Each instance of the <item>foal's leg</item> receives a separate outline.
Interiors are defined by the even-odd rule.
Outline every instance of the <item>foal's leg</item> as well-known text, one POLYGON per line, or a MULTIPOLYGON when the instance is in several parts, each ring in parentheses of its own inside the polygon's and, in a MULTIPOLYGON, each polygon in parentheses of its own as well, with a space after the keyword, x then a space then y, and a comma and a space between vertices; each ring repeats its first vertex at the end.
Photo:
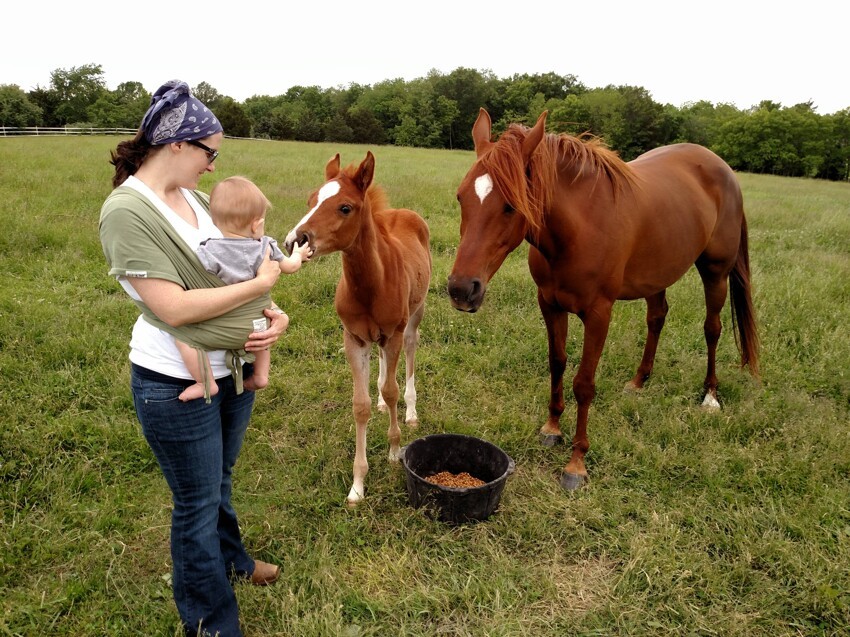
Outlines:
POLYGON ((379 349, 379 370, 377 383, 378 393, 377 408, 379 412, 384 413, 388 411, 387 405, 380 390, 386 379, 386 357, 383 349, 379 349))
POLYGON ((404 332, 405 372, 405 384, 404 397, 406 409, 405 423, 411 427, 416 427, 419 423, 416 406, 417 396, 415 385, 415 354, 419 339, 419 333, 418 328, 424 315, 425 306, 424 301, 411 315, 404 332))
POLYGON ((548 341, 550 379, 550 398, 547 421, 540 430, 541 441, 544 446, 551 447, 564 441, 560 425, 560 419, 565 407, 563 388, 563 377, 567 361, 565 345, 568 331, 568 313, 564 311, 553 307, 544 301, 542 297, 538 292, 538 303, 546 325, 548 341))
POLYGON ((668 309, 666 298, 666 289, 657 294, 646 298, 647 308, 647 315, 646 320, 648 332, 643 354, 639 367, 635 375, 625 386, 625 390, 641 390, 650 375, 653 367, 660 335, 665 322, 668 309))
POLYGON ((364 480, 368 470, 368 463, 366 453, 366 440, 367 424, 371 414, 371 404, 368 385, 369 381, 369 366, 371 343, 365 343, 345 330, 344 335, 344 345, 346 356, 352 372, 353 384, 353 411, 356 427, 356 445, 353 469, 353 484, 347 497, 347 503, 354 506, 361 501, 365 494, 364 480))
POLYGON ((589 448, 589 441, 587 435, 587 424, 590 405, 595 396, 595 374, 607 336, 611 316, 612 302, 605 300, 599 302, 581 315, 585 329, 582 356, 578 371, 573 380, 573 389, 577 404, 577 414, 576 431, 573 441, 572 455, 561 476, 560 484, 564 489, 574 490, 582 486, 587 479, 587 472, 584 460, 585 455, 589 448))
POLYGON ((704 383, 705 397, 702 406, 708 409, 715 410, 720 408, 717 392, 718 381, 716 375, 716 350, 722 328, 720 315, 726 300, 728 283, 727 278, 727 273, 716 264, 712 265, 698 260, 697 267, 703 282, 706 305, 706 316, 704 324, 704 331, 707 348, 707 371, 704 383))
POLYGON ((383 384, 380 389, 384 399, 390 418, 390 423, 387 433, 389 444, 389 459, 392 463, 400 459, 400 444, 401 432, 398 424, 397 411, 399 392, 399 386, 397 380, 397 368, 403 340, 403 336, 397 331, 386 343, 382 349, 386 358, 386 376, 383 384))

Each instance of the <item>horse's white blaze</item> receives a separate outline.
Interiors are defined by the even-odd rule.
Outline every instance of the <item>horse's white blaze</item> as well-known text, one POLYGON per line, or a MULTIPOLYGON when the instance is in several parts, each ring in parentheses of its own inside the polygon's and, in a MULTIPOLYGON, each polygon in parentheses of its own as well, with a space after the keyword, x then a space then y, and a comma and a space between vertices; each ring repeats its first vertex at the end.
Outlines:
POLYGON ((323 185, 318 192, 318 197, 316 205, 306 214, 286 236, 286 243, 294 242, 296 238, 296 230, 302 225, 306 223, 320 206, 328 199, 336 195, 341 189, 340 183, 336 180, 332 180, 323 185))
POLYGON ((476 194, 478 195, 479 199, 482 204, 487 196, 489 195, 493 188, 493 181, 489 174, 485 174, 478 177, 475 181, 474 185, 476 194))

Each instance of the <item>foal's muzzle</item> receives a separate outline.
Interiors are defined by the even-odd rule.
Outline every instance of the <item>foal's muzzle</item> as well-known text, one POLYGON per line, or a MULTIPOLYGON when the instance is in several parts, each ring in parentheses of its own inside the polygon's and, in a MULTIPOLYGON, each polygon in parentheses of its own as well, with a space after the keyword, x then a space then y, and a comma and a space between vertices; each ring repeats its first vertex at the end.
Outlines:
POLYGON ((288 236, 284 246, 288 255, 292 255, 293 250, 296 245, 300 246, 310 242, 310 237, 307 232, 302 232, 295 234, 288 236))

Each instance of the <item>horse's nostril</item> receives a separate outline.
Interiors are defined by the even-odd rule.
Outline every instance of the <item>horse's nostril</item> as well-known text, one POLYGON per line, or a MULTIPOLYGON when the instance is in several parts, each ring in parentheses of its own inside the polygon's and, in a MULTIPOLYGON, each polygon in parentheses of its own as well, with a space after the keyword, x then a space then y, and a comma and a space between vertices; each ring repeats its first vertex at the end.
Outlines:
POLYGON ((447 290, 449 294, 450 298, 456 301, 464 301, 466 296, 465 290, 463 285, 461 285, 455 280, 453 276, 450 276, 447 283, 447 290))
POLYGON ((448 293, 454 306, 463 311, 473 312, 477 310, 480 305, 483 298, 485 287, 482 281, 478 278, 458 280, 450 276, 447 287, 448 293))

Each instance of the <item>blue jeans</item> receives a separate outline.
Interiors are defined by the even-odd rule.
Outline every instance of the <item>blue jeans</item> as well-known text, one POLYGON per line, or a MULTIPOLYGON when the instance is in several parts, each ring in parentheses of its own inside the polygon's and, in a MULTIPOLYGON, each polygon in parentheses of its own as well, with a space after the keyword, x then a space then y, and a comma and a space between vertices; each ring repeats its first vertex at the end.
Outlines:
MULTIPOLYGON (((242 543, 236 514, 231 505, 232 469, 238 457, 254 404, 255 392, 246 391, 237 396, 231 376, 218 381, 219 391, 208 405, 203 399, 181 402, 177 397, 191 381, 185 382, 132 365, 131 384, 136 411, 143 433, 157 460, 172 493, 173 503, 171 534, 171 553, 173 565, 173 595, 187 635, 241 636, 236 598, 231 583, 232 578, 250 577, 255 565, 242 543)), ((245 365, 245 379, 251 375, 250 365, 245 365)))

